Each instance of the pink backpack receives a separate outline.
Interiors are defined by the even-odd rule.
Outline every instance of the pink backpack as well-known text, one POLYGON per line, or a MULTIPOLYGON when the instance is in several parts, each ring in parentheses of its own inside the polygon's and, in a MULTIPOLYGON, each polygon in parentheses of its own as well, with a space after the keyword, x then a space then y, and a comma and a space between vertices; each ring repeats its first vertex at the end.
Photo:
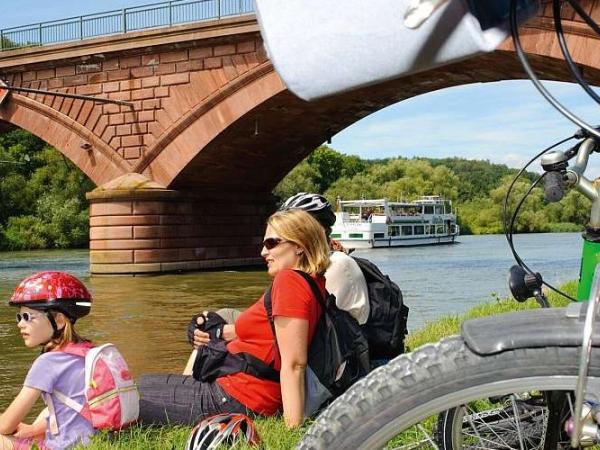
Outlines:
MULTIPOLYGON (((139 414, 139 393, 124 358, 113 344, 105 344, 95 348, 91 343, 67 344, 59 351, 85 358, 85 404, 80 404, 57 390, 53 391, 54 396, 61 402, 76 411, 89 420, 95 429, 119 430, 136 422, 139 414)), ((50 428, 53 434, 58 434, 58 429, 55 412, 50 395, 48 404, 50 428)))

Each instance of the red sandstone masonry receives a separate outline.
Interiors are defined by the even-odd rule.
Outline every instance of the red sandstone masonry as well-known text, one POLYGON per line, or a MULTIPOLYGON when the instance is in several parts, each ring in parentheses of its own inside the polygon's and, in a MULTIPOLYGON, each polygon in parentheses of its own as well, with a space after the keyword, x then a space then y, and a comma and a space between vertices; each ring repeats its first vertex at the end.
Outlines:
POLYGON ((132 100, 139 100, 150 99, 154 97, 154 89, 152 88, 145 88, 147 89, 142 89, 136 90, 132 92, 132 100))
POLYGON ((129 160, 136 159, 140 158, 142 154, 142 147, 128 147, 126 146, 128 145, 123 142, 124 138, 122 140, 122 146, 125 147, 123 151, 123 155, 125 159, 129 160))
POLYGON ((93 264, 97 264, 116 263, 121 264, 126 263, 130 263, 134 262, 134 250, 106 250, 99 252, 92 250, 90 253, 90 262, 93 264))
POLYGON ((164 53, 159 54, 160 63, 169 63, 187 60, 188 58, 188 50, 181 50, 179 51, 175 51, 164 53))
POLYGON ((108 241, 100 240, 90 241, 90 250, 125 250, 148 249, 152 249, 159 248, 161 242, 160 240, 146 239, 123 239, 121 240, 116 240, 108 241))
POLYGON ((132 68, 131 73, 132 77, 137 78, 149 77, 153 75, 154 74, 154 70, 152 66, 142 66, 144 67, 140 67, 132 68))
POLYGON ((172 85, 180 84, 189 83, 189 73, 178 73, 170 75, 163 75, 161 78, 161 85, 165 86, 172 85))
POLYGON ((213 56, 213 49, 210 45, 209 47, 205 47, 195 48, 189 50, 189 58, 192 59, 202 59, 204 58, 213 56))
POLYGON ((90 239, 93 240, 101 239, 105 240, 122 239, 131 239, 133 236, 133 227, 129 226, 109 226, 105 227, 95 227, 90 229, 90 239))
POLYGON ((62 77, 75 75, 75 66, 65 66, 63 67, 57 67, 56 70, 56 77, 62 77))
POLYGON ((141 64, 141 56, 132 56, 130 57, 120 57, 119 60, 119 67, 122 69, 132 68, 139 67, 141 64))

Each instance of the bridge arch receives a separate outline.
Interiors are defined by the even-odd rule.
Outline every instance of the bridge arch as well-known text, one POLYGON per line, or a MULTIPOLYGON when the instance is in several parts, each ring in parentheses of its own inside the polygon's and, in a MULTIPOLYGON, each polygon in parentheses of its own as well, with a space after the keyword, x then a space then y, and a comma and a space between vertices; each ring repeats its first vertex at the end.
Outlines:
MULTIPOLYGON (((34 94, 16 95, 0 106, 0 121, 12 123, 33 133, 56 147, 100 186, 91 195, 91 249, 92 271, 107 273, 155 272, 229 266, 256 262, 264 220, 275 204, 270 192, 280 179, 321 143, 358 120, 393 103, 439 89, 471 83, 525 78, 510 41, 492 53, 308 104, 290 93, 275 73, 265 53, 255 18, 244 17, 106 37, 88 41, 0 53, 0 75, 12 85, 105 97, 131 102, 128 108, 116 105, 92 106, 91 102, 63 101, 34 94), (91 152, 81 147, 91 144, 91 152)), ((551 2, 545 0, 541 13, 522 30, 522 41, 541 79, 572 81, 559 49, 551 21, 551 2)), ((591 84, 600 85, 600 53, 596 51, 599 39, 568 7, 564 7, 564 26, 573 57, 591 84)), ((600 14, 600 0, 588 0, 585 8, 595 16, 600 14)))
POLYGON ((87 129, 69 117, 61 114, 44 104, 18 94, 12 94, 12 99, 4 108, 0 114, 0 118, 5 122, 19 127, 30 132, 54 147, 69 159, 97 185, 101 185, 115 178, 129 169, 128 165, 117 157, 114 152, 109 146, 87 129))

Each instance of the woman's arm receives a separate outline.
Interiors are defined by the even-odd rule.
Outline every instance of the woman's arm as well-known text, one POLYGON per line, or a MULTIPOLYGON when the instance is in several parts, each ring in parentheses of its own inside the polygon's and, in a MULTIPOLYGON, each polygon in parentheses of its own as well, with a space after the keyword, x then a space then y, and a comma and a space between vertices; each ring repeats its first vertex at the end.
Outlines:
POLYGON ((305 372, 307 364, 309 321, 304 319, 276 316, 274 320, 277 340, 281 357, 281 367, 280 376, 284 421, 288 427, 296 427, 302 424, 304 417, 305 391, 305 372))
POLYGON ((6 410, 0 417, 0 434, 10 435, 16 432, 19 425, 25 418, 34 405, 41 394, 40 390, 24 386, 16 397, 6 410))

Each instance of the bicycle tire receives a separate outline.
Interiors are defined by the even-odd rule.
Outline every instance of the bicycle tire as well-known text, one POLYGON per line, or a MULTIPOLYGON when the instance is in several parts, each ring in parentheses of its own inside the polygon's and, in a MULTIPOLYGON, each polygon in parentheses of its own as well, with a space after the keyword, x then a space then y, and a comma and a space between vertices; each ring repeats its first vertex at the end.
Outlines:
MULTIPOLYGON (((461 336, 454 336, 433 344, 428 344, 412 353, 400 356, 362 379, 328 407, 314 422, 298 445, 299 450, 350 449, 373 449, 382 448, 402 431, 428 417, 458 406, 473 399, 498 396, 513 392, 538 391, 573 391, 576 385, 579 356, 579 347, 543 347, 512 350, 492 355, 479 356, 468 349, 461 336)), ((591 380, 600 377, 600 349, 594 348, 588 373, 591 380)))

